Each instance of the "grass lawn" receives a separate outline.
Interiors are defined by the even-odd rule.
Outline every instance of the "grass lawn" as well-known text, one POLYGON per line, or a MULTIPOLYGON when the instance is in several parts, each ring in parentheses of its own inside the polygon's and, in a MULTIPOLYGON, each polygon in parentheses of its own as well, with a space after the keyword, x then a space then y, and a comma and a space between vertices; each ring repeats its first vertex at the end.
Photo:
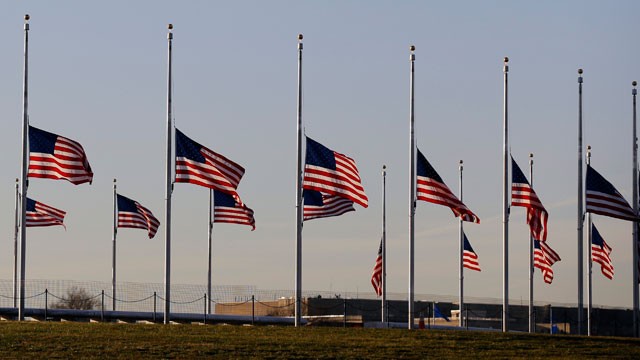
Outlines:
POLYGON ((91 323, 33 323, 1 322, 0 327, 0 359, 25 358, 197 358, 209 357, 232 358, 367 359, 428 358, 590 358, 625 358, 640 359, 640 340, 627 338, 597 337, 592 338, 561 335, 504 334, 497 332, 482 332, 388 329, 310 327, 302 328, 261 326, 257 327, 213 325, 158 325, 91 323))

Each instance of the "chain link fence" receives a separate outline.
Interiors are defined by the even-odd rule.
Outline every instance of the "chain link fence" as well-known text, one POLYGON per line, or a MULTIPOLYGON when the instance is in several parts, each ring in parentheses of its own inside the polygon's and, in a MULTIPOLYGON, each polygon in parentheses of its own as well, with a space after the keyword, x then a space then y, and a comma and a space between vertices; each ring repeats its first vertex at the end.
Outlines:
MULTIPOLYGON (((123 282, 118 284, 115 298, 111 295, 111 282, 62 280, 27 280, 25 286, 25 307, 38 309, 67 308, 102 310, 112 310, 114 303, 117 311, 145 312, 154 313, 163 311, 164 297, 164 286, 160 283, 141 283, 123 282), (82 303, 82 307, 71 306, 71 302, 82 303)), ((260 289, 250 285, 213 285, 211 299, 206 296, 207 288, 203 285, 171 284, 171 313, 207 314, 209 302, 213 307, 210 313, 284 317, 294 316, 294 291, 260 289)), ((342 316, 345 327, 349 316, 363 322, 381 320, 381 302, 375 293, 315 291, 303 291, 302 314, 308 316, 342 316)), ((569 304, 535 304, 533 315, 536 332, 577 334, 577 310, 569 304)), ((489 328, 500 329, 502 320, 502 310, 499 299, 467 297, 463 315, 463 327, 489 328)), ((592 335, 632 336, 632 312, 628 309, 598 307, 592 310, 592 335)), ((415 294, 415 317, 434 318, 434 304, 438 305, 440 312, 448 316, 458 310, 457 297, 415 294)), ((407 312, 406 293, 388 293, 387 314, 389 322, 407 322, 407 312)), ((510 305, 509 327, 512 331, 528 331, 529 310, 527 305, 510 305)), ((0 308, 15 308, 12 280, 0 280, 0 308)), ((584 313, 582 334, 586 334, 587 317, 584 313)), ((457 326, 459 320, 455 317, 449 325, 457 326)))

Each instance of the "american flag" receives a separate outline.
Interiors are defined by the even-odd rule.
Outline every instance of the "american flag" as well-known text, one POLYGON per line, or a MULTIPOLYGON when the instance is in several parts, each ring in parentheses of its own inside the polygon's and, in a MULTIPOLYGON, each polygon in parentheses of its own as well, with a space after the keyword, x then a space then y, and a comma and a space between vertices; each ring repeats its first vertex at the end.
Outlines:
POLYGON ((539 268, 542 272, 544 281, 549 284, 551 284, 553 280, 553 272, 552 265, 556 262, 561 260, 558 254, 554 250, 550 248, 546 242, 534 239, 534 267, 539 268))
POLYGON ((600 234, 594 224, 592 224, 592 242, 591 246, 592 254, 592 261, 601 264, 601 271, 604 276, 610 279, 613 279, 614 273, 614 268, 610 256, 612 249, 606 242, 600 234))
POLYGON ((469 269, 477 271, 481 271, 481 269, 478 261, 478 257, 471 245, 466 235, 467 234, 463 234, 464 238, 463 259, 463 266, 469 269))
POLYGON ((351 200, 334 195, 326 195, 314 190, 304 189, 303 192, 304 204, 303 211, 304 221, 308 220, 327 217, 338 216, 351 211, 355 211, 351 200))
POLYGON ((237 195, 237 187, 245 171, 243 167, 221 155, 216 153, 192 140, 176 128, 175 130, 176 144, 175 157, 176 155, 176 182, 189 183, 195 184, 232 195, 237 195))
POLYGON ((379 248, 371 279, 371 283, 377 295, 380 296, 382 295, 382 260, 383 262, 382 253, 382 239, 381 239, 379 248))
POLYGON ((26 215, 26 227, 32 227, 51 226, 60 225, 66 228, 63 223, 66 212, 52 207, 37 201, 27 198, 26 215))
POLYGON ((480 219, 455 196, 443 181, 442 179, 420 151, 417 149, 417 199, 424 201, 446 206, 450 208, 456 217, 460 217, 464 221, 480 223, 480 219))
POLYGON ((29 146, 30 154, 29 158, 28 177, 53 179, 57 180, 64 179, 76 185, 88 182, 91 183, 93 178, 93 173, 82 145, 77 142, 61 136, 41 130, 29 125, 29 146))
POLYGON ((318 191, 324 194, 331 195, 336 195, 350 200, 364 207, 368 207, 368 199, 364 191, 355 161, 349 157, 331 150, 310 138, 306 137, 306 156, 303 188, 318 191))
POLYGON ((617 191, 615 187, 594 169, 589 165, 587 165, 586 180, 586 211, 593 213, 625 220, 638 221, 639 219, 622 195, 617 191))
POLYGON ((512 206, 519 206, 527 208, 527 224, 529 224, 530 230, 534 239, 546 241, 547 235, 547 227, 548 213, 542 204, 540 200, 516 162, 512 159, 512 206))
POLYGON ((254 211, 246 206, 239 198, 219 191, 214 191, 214 217, 213 222, 224 223, 230 223, 247 225, 252 226, 252 231, 255 230, 255 226, 254 211))
POLYGON ((118 218, 117 227, 126 228, 138 228, 147 230, 150 239, 154 237, 160 224, 159 220, 153 215, 151 211, 144 207, 136 201, 119 194, 117 194, 117 212, 118 218))

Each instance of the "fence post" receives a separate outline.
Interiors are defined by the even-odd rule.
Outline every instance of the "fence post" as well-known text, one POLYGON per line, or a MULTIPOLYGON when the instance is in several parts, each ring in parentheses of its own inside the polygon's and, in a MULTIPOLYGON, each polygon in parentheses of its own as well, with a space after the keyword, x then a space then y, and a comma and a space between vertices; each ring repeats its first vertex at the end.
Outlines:
POLYGON ((45 322, 47 321, 48 315, 48 289, 45 289, 45 322))
POLYGON ((250 324, 254 325, 255 317, 255 295, 252 295, 252 323, 250 324))
POLYGON ((345 327, 346 329, 347 321, 347 299, 346 296, 343 300, 343 327, 345 327))
POLYGON ((467 331, 469 328, 469 323, 468 306, 465 306, 465 317, 464 321, 467 331))
POLYGON ((550 334, 553 334, 553 316, 552 307, 549 303, 549 318, 550 330, 550 334))
POLYGON ((101 322, 104 322, 104 290, 102 290, 101 293, 101 322))
POLYGON ((203 318, 203 322, 205 326, 207 323, 207 295, 205 292, 204 297, 204 303, 203 318))
POLYGON ((154 291, 153 296, 154 299, 153 304, 153 321, 155 324, 156 320, 156 311, 157 299, 157 295, 156 291, 154 291))

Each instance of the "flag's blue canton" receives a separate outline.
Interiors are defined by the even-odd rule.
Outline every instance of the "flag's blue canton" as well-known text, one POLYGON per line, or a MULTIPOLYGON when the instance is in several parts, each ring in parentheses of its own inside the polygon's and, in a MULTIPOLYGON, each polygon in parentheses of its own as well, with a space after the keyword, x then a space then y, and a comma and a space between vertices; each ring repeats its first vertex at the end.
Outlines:
POLYGON ((336 170, 336 162, 335 158, 334 151, 331 150, 312 139, 307 136, 306 165, 313 165, 333 170, 336 170))
POLYGON ((464 236, 464 250, 472 252, 476 253, 475 252, 472 247, 465 233, 464 236))
POLYGON ((138 209, 134 201, 124 196, 118 194, 117 199, 117 207, 119 212, 125 212, 138 213, 138 209))
POLYGON ((41 130, 37 128, 31 126, 29 130, 29 144, 30 152, 45 153, 50 154, 54 154, 55 146, 58 136, 58 135, 41 130))
POLYGON ((236 202, 233 196, 223 193, 219 191, 214 191, 214 206, 234 207, 236 206, 236 202))
POLYGON ((512 157, 512 183, 520 183, 530 185, 528 181, 523 173, 512 157))
POLYGON ((593 168, 588 165, 586 175, 586 211, 602 215, 609 216, 625 220, 636 221, 640 220, 634 211, 621 194, 617 191, 615 187, 593 168))
POLYGON ((604 248, 604 240, 599 232, 595 226, 596 225, 592 225, 592 244, 599 246, 600 248, 604 248))
POLYGON ((30 211, 34 212, 36 211, 35 207, 36 203, 37 202, 29 198, 27 198, 27 204, 26 211, 30 211))
POLYGON ((586 186, 587 190, 592 190, 611 195, 618 196, 622 198, 622 195, 617 191, 615 187, 600 174, 594 169, 590 166, 588 166, 587 169, 586 186))
POLYGON ((444 182, 435 170, 427 160, 425 156, 417 149, 417 176, 427 177, 444 184, 444 182))
POLYGON ((205 163, 205 158, 201 153, 202 145, 201 145, 184 135, 180 130, 176 129, 175 131, 176 143, 176 157, 184 157, 201 163, 205 163))
POLYGON ((317 206, 322 206, 324 205, 322 193, 321 193, 317 191, 306 189, 304 189, 303 192, 304 205, 317 206))

